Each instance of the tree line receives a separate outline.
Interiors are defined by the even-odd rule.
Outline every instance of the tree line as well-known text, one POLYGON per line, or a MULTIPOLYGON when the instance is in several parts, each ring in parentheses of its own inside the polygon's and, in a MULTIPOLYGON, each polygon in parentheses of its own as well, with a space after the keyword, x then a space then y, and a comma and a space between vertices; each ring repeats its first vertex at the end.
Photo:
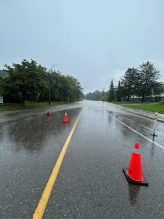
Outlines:
MULTIPOLYGON (((101 100, 102 98, 109 101, 109 102, 116 101, 130 101, 130 99, 140 99, 143 103, 147 97, 153 95, 158 94, 164 92, 164 86, 162 83, 158 82, 158 80, 160 76, 159 71, 155 68, 154 64, 148 61, 147 62, 142 64, 137 68, 128 68, 127 70, 118 82, 117 86, 114 86, 114 84, 113 80, 111 81, 110 86, 108 92, 103 93, 103 97, 101 94, 100 99, 97 95, 97 100, 101 100)), ((88 95, 87 93, 86 98, 88 99, 92 99, 92 95, 95 93, 91 93, 88 95)))
POLYGON ((95 90, 97 91, 91 92, 89 92, 89 93, 85 95, 85 98, 89 100, 94 100, 98 101, 101 100, 102 101, 107 100, 107 92, 101 91, 95 90))
POLYGON ((72 76, 66 75, 62 75, 61 73, 54 70, 49 70, 39 64, 34 60, 27 61, 25 58, 20 64, 12 64, 12 66, 6 65, 4 71, 6 75, 0 78, 0 93, 4 98, 4 102, 26 103, 29 101, 36 101, 34 102, 41 101, 43 102, 48 100, 50 104, 52 100, 53 101, 65 101, 71 102, 80 100, 82 97, 82 89, 80 84, 78 80, 72 76))

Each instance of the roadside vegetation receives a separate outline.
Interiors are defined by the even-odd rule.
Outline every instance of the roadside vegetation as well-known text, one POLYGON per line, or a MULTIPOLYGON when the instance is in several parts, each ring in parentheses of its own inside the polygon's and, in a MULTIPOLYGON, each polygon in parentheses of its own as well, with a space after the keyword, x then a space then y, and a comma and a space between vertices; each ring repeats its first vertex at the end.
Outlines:
POLYGON ((103 101, 107 101, 108 97, 107 99, 108 92, 100 91, 96 90, 98 91, 94 91, 93 93, 91 92, 86 95, 85 96, 86 99, 90 100, 101 101, 99 100, 103 101))
POLYGON ((112 79, 109 88, 110 89, 106 92, 102 91, 96 91, 92 93, 88 93, 85 97, 86 99, 95 100, 106 100, 110 102, 118 101, 119 102, 125 101, 129 102, 133 101, 142 102, 152 99, 152 102, 154 96, 164 92, 164 84, 158 81, 160 77, 159 71, 155 68, 154 64, 148 61, 144 63, 137 68, 128 68, 127 70, 118 82, 117 86, 115 86, 113 81, 112 79))
POLYGON ((82 97, 82 89, 80 84, 77 79, 73 77, 68 75, 64 75, 58 71, 53 70, 49 70, 39 64, 33 60, 28 61, 24 60, 19 64, 13 64, 12 66, 6 65, 4 70, 5 74, 0 78, 0 96, 3 96, 4 101, 5 105, 0 107, 1 111, 3 109, 9 110, 10 109, 21 109, 27 107, 29 108, 41 106, 46 106, 48 102, 48 104, 54 104, 53 102, 61 103, 66 102, 72 102, 80 100, 82 97))
POLYGON ((164 114, 164 103, 152 103, 136 104, 127 104, 123 103, 125 104, 120 104, 123 106, 134 109, 145 110, 143 111, 157 112, 163 114, 164 114))
MULTIPOLYGON (((49 102, 42 102, 38 103, 34 102, 29 102, 28 105, 21 104, 17 103, 6 103, 2 105, 0 105, 0 111, 13 111, 27 109, 35 108, 40 107, 48 107, 50 106, 49 102)), ((51 102, 51 106, 56 106, 61 104, 65 104, 69 102, 51 102)))
POLYGON ((91 100, 100 100, 112 102, 118 104, 120 104, 124 106, 136 109, 140 109, 142 110, 155 112, 164 113, 164 104, 162 101, 162 96, 161 98, 159 94, 164 93, 164 84, 158 81, 160 77, 159 71, 155 68, 154 64, 148 61, 147 62, 142 64, 137 68, 128 68, 127 70, 118 82, 117 86, 115 86, 113 81, 112 79, 109 88, 110 89, 106 92, 102 91, 96 91, 92 93, 85 94, 85 98, 91 100), (156 103, 160 101, 162 102, 160 103, 156 103))

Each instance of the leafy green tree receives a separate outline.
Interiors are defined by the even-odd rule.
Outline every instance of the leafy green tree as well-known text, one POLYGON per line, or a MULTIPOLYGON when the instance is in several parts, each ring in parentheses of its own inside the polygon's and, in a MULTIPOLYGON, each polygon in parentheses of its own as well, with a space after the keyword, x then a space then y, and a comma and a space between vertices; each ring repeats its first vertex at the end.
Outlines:
POLYGON ((70 76, 66 76, 65 78, 67 83, 66 82, 67 90, 66 94, 68 101, 75 101, 80 99, 82 95, 82 90, 79 82, 74 77, 70 76))
POLYGON ((101 96, 100 100, 103 101, 108 101, 108 90, 106 93, 104 90, 101 92, 101 96))
POLYGON ((159 82, 158 83, 157 82, 155 86, 154 84, 154 87, 152 89, 152 94, 155 93, 153 94, 157 95, 161 93, 164 93, 164 84, 159 82))
POLYGON ((86 99, 90 100, 101 101, 99 100, 103 101, 107 101, 108 99, 108 92, 103 91, 105 90, 101 91, 95 90, 97 91, 91 92, 90 92, 87 94, 85 96, 86 99))
POLYGON ((139 69, 139 73, 140 73, 138 81, 139 81, 138 92, 138 96, 141 96, 142 98, 142 102, 144 102, 145 98, 145 96, 151 95, 152 93, 152 88, 156 86, 158 80, 160 75, 159 76, 159 71, 156 70, 154 64, 148 61, 147 62, 140 65, 139 69))
MULTIPOLYGON (((48 73, 47 73, 48 75, 49 87, 51 94, 51 100, 54 101, 62 101, 71 102, 79 100, 82 98, 82 89, 80 84, 77 79, 71 76, 65 76, 58 72, 52 71, 54 72, 48 73)), ((47 91, 47 96, 49 96, 49 91, 47 91)))
POLYGON ((2 90, 5 96, 6 102, 21 102, 26 103, 29 101, 48 101, 51 105, 51 101, 76 101, 81 99, 83 95, 81 86, 77 79, 73 77, 63 75, 59 72, 52 71, 46 71, 48 70, 35 62, 37 61, 32 60, 30 61, 24 60, 19 64, 14 64, 11 66, 5 65, 6 69, 7 75, 4 79, 0 79, 0 83, 1 85, 3 80, 2 90))
POLYGON ((2 95, 3 91, 3 79, 4 78, 0 77, 0 97, 2 95))
POLYGON ((3 91, 4 83, 4 78, 7 77, 7 73, 5 72, 6 71, 0 70, 0 95, 3 95, 4 91, 3 93, 4 89, 3 91))
POLYGON ((112 79, 110 86, 108 96, 108 101, 110 102, 114 101, 115 97, 115 91, 113 81, 112 79))
POLYGON ((61 84, 60 80, 62 76, 61 75, 61 74, 54 71, 53 70, 50 74, 49 72, 50 81, 51 97, 52 101, 60 101, 60 85, 61 87, 60 83, 61 84))
POLYGON ((103 92, 97 90, 93 92, 89 92, 86 96, 86 99, 90 100, 94 100, 98 101, 101 100, 102 96, 103 98, 103 92))
POLYGON ((21 64, 14 64, 11 66, 5 65, 6 69, 5 70, 8 74, 8 78, 7 76, 4 80, 4 94, 7 96, 11 96, 11 97, 16 99, 17 101, 27 103, 27 101, 37 100, 36 99, 39 93, 44 92, 46 88, 47 90, 48 84, 47 86, 47 81, 43 79, 43 77, 46 71, 46 68, 42 67, 43 66, 37 64, 36 61, 32 60, 30 62, 26 60, 22 60, 21 64))

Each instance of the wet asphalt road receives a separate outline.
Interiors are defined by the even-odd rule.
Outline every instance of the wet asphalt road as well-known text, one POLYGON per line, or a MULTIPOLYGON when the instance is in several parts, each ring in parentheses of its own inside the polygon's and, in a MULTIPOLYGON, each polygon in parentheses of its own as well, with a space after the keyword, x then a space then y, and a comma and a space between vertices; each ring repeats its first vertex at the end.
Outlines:
POLYGON ((73 108, 73 104, 67 111, 71 120, 69 124, 65 126, 62 122, 64 112, 62 108, 57 111, 53 112, 51 117, 47 117, 45 112, 40 112, 27 116, 6 117, 1 120, 0 129, 0 218, 7 218, 22 219, 31 218, 37 206, 44 188, 65 141, 78 115, 81 111, 81 117, 77 126, 70 144, 48 203, 43 218, 133 218, 164 218, 164 153, 164 123, 157 122, 157 132, 158 136, 155 140, 155 144, 151 142, 152 138, 153 121, 121 110, 113 105, 100 102, 84 101, 83 107, 77 106, 73 108), (149 183, 149 187, 134 186, 128 184, 122 172, 122 168, 127 167, 131 153, 135 142, 139 142, 141 146, 140 150, 142 155, 143 169, 144 175, 149 183))

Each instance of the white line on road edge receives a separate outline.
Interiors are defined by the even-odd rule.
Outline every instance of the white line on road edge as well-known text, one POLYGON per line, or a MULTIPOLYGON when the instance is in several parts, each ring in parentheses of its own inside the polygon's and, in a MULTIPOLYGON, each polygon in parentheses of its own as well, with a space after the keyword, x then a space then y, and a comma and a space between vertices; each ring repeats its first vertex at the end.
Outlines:
MULTIPOLYGON (((147 127, 139 123, 137 124, 144 128, 149 129, 147 130, 153 131, 153 129, 147 127)), ((161 133, 157 131, 155 132, 159 135, 160 135, 164 136, 164 134, 161 133)), ((135 123, 136 122, 132 120, 127 118, 127 120, 131 121, 131 122, 135 123)))
MULTIPOLYGON (((143 125, 139 124, 141 126, 149 130, 153 131, 154 130, 143 125)), ((164 134, 161 133, 157 131, 155 132, 159 135, 160 135, 164 136, 164 134)))
POLYGON ((117 119, 111 116, 111 117, 119 123, 123 125, 129 129, 136 133, 147 140, 159 147, 159 148, 164 149, 164 147, 161 145, 153 141, 142 134, 133 129, 124 123, 117 119))

